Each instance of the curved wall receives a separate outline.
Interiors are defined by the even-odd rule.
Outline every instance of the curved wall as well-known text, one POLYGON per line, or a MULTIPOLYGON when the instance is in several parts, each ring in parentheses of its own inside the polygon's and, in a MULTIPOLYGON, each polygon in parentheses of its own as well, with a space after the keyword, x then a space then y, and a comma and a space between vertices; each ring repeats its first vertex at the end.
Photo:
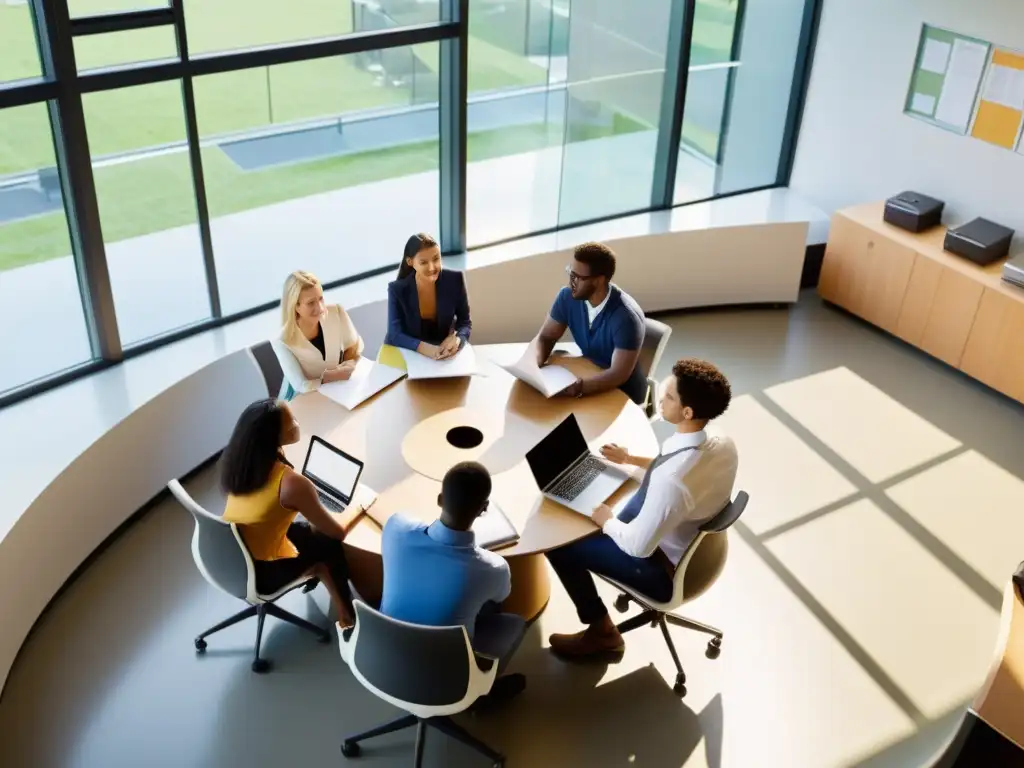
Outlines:
MULTIPOLYGON (((83 451, 19 514, 0 542, 0 673, 3 683, 27 634, 62 585, 98 546, 143 505, 162 492, 168 480, 182 476, 216 454, 226 444, 239 413, 247 404, 268 394, 263 375, 247 348, 227 354, 173 384, 128 414, 83 451)), ((616 281, 649 312, 709 305, 794 302, 798 294, 808 228, 807 221, 712 228, 605 240, 620 257, 616 281)), ((484 254, 464 257, 464 265, 473 308, 473 341, 483 344, 529 340, 538 329, 558 287, 565 283, 565 268, 572 250, 568 248, 499 261, 484 254)), ((358 302, 348 302, 348 309, 365 340, 367 356, 375 354, 384 336, 387 319, 382 280, 358 302)), ((182 543, 182 557, 188 557, 187 541, 182 543)))

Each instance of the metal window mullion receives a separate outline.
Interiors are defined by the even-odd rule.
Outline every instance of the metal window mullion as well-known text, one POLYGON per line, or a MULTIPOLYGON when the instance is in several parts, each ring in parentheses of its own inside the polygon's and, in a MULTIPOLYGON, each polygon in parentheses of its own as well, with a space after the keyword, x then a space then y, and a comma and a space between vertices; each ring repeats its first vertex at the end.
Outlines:
POLYGON ((439 127, 440 245, 443 253, 463 253, 466 246, 466 198, 468 65, 468 0, 448 0, 447 14, 454 16, 459 25, 459 33, 457 37, 440 41, 439 127))
POLYGON ((807 92, 817 39, 823 0, 805 0, 805 6, 794 69, 794 77, 776 180, 777 186, 788 186, 792 172, 797 143, 807 92))
POLYGON ((173 10, 169 7, 159 7, 150 9, 106 13, 70 18, 70 25, 71 35, 78 36, 104 34, 121 31, 141 29, 174 24, 173 10))
POLYGON ((40 33, 40 53, 45 76, 58 84, 56 99, 48 103, 56 159, 69 232, 92 355, 106 361, 121 361, 123 355, 103 238, 81 94, 78 89, 77 70, 66 0, 31 0, 36 26, 40 33))
POLYGON ((670 13, 665 74, 663 86, 651 195, 651 208, 656 209, 670 208, 673 204, 689 69, 696 0, 672 0, 670 13))
MULTIPOLYGON (((198 128, 193 83, 191 74, 185 74, 181 81, 187 141, 192 174, 197 218, 201 243, 211 316, 219 319, 222 315, 222 309, 212 241, 212 235, 202 159, 202 152, 198 128)), ((189 59, 184 10, 182 0, 171 0, 179 55, 183 62, 189 59)))

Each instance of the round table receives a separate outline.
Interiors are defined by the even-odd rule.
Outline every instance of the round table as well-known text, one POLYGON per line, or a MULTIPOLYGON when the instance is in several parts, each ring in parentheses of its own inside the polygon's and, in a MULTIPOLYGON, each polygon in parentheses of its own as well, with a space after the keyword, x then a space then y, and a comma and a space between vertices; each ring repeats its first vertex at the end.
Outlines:
MULTIPOLYGON (((482 373, 471 377, 411 381, 405 378, 350 411, 317 392, 302 395, 290 402, 304 438, 285 452, 296 468, 301 467, 313 433, 364 461, 365 465, 361 481, 379 494, 370 514, 359 516, 344 542, 353 582, 366 600, 379 603, 382 585, 381 522, 396 511, 428 523, 440 515, 437 500, 444 471, 457 461, 476 460, 488 468, 493 478, 492 502, 500 506, 521 535, 517 544, 497 550, 510 564, 513 591, 502 608, 531 620, 543 610, 551 593, 544 553, 595 531, 592 521, 542 496, 525 459, 525 453, 572 411, 592 448, 614 441, 641 455, 656 455, 658 445, 643 410, 618 390, 579 399, 547 398, 497 365, 516 361, 526 349, 525 343, 473 347, 482 373), (450 444, 449 437, 465 445, 453 428, 466 426, 479 430, 482 441, 476 447, 460 448, 450 444)), ((597 369, 583 358, 562 356, 555 360, 581 375, 597 369)), ((613 506, 637 487, 634 477, 607 501, 613 506)))

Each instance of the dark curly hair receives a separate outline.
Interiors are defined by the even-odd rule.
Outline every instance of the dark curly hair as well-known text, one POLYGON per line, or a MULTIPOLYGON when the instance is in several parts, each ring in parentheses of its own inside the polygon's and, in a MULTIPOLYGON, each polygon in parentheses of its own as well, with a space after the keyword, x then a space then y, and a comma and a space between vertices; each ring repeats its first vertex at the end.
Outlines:
POLYGON ((611 282, 616 270, 616 257, 612 249, 602 243, 596 242, 587 242, 577 246, 574 250, 574 258, 581 263, 586 264, 590 267, 591 276, 604 276, 611 282))
POLYGON ((731 400, 731 388, 727 378, 719 369, 710 362, 693 358, 678 360, 673 367, 672 372, 676 379, 678 393, 682 404, 692 409, 696 420, 712 420, 723 414, 727 409, 731 400))

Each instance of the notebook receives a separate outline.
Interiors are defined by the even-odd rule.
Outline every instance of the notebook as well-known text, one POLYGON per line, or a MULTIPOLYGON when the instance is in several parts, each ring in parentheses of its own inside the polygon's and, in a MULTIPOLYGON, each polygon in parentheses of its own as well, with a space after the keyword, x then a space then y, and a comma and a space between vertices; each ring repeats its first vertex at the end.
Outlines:
POLYGON ((320 393, 349 410, 353 409, 406 375, 403 371, 375 362, 366 358, 360 358, 353 372, 348 380, 325 383, 319 387, 320 393))
POLYGON ((475 520, 471 530, 475 533, 476 545, 484 549, 493 550, 508 546, 519 541, 520 537, 516 529, 498 505, 492 500, 489 504, 488 509, 475 520))
POLYGON ((471 345, 466 342, 456 355, 448 359, 438 360, 426 357, 412 350, 402 349, 401 353, 407 366, 409 380, 466 377, 478 373, 475 353, 471 345))

